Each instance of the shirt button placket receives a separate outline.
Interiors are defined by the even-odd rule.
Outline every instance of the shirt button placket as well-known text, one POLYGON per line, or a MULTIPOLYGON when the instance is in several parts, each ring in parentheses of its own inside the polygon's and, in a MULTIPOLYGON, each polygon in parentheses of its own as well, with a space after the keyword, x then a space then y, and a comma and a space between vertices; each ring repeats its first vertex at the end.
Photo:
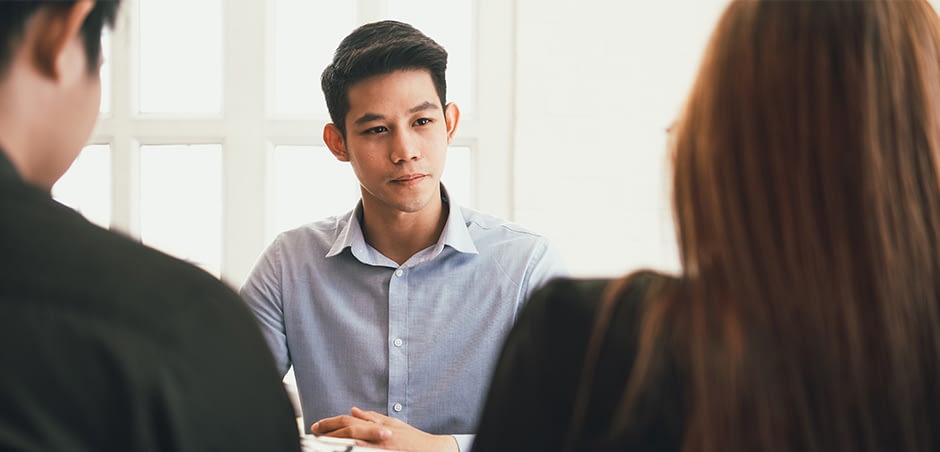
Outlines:
POLYGON ((389 414, 403 421, 408 423, 408 416, 405 410, 408 377, 407 373, 408 365, 407 349, 403 337, 407 323, 408 301, 407 267, 400 267, 394 270, 389 289, 389 313, 388 346, 389 368, 388 403, 387 407, 389 414))

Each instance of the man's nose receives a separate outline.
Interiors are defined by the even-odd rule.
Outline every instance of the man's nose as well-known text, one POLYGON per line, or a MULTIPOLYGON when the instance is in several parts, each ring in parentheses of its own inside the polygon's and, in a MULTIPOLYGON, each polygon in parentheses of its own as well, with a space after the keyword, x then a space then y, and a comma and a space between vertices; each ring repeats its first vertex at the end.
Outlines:
POLYGON ((419 141, 410 130, 400 132, 396 133, 393 142, 391 152, 391 158, 393 162, 397 163, 410 160, 417 160, 420 156, 419 141))

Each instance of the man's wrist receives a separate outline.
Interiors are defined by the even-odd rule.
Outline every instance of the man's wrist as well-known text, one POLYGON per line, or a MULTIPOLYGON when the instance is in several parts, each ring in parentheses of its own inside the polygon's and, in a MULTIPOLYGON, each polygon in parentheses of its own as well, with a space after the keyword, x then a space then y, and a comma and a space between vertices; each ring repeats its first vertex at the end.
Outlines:
POLYGON ((450 451, 455 452, 460 452, 459 442, 458 442, 457 438, 453 435, 445 435, 448 439, 448 441, 451 446, 452 447, 446 450, 450 451))

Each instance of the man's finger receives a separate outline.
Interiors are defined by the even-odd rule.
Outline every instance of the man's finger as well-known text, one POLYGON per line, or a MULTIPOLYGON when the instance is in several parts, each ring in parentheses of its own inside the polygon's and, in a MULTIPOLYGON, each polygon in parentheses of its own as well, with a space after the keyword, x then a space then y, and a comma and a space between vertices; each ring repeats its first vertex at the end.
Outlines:
POLYGON ((347 415, 334 416, 336 417, 325 418, 318 421, 311 425, 310 429, 311 433, 320 435, 329 433, 349 426, 355 422, 362 422, 352 417, 347 415))
POLYGON ((384 418, 385 417, 374 411, 368 411, 360 409, 356 407, 351 407, 351 415, 356 418, 375 423, 380 424, 384 423, 384 418))
POLYGON ((392 436, 392 431, 386 427, 376 424, 372 424, 370 425, 360 425, 353 428, 356 435, 354 438, 360 440, 372 443, 380 443, 389 440, 392 436))
MULTIPOLYGON (((348 438, 367 443, 380 443, 386 441, 392 437, 392 433, 390 429, 371 422, 361 422, 326 432, 321 433, 313 432, 320 435, 338 438, 348 438)), ((314 424, 314 428, 318 426, 314 424)))

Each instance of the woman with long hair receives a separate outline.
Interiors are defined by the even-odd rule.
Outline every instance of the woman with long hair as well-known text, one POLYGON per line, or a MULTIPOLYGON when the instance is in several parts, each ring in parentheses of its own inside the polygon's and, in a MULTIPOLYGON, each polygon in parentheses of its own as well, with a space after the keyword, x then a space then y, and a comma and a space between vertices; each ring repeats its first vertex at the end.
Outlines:
POLYGON ((677 277, 644 270, 615 280, 559 279, 532 296, 503 349, 473 450, 874 451, 940 451, 940 83, 940 21, 927 1, 805 2, 735 1, 728 6, 715 29, 687 103, 672 131, 673 203, 682 270, 677 277))

